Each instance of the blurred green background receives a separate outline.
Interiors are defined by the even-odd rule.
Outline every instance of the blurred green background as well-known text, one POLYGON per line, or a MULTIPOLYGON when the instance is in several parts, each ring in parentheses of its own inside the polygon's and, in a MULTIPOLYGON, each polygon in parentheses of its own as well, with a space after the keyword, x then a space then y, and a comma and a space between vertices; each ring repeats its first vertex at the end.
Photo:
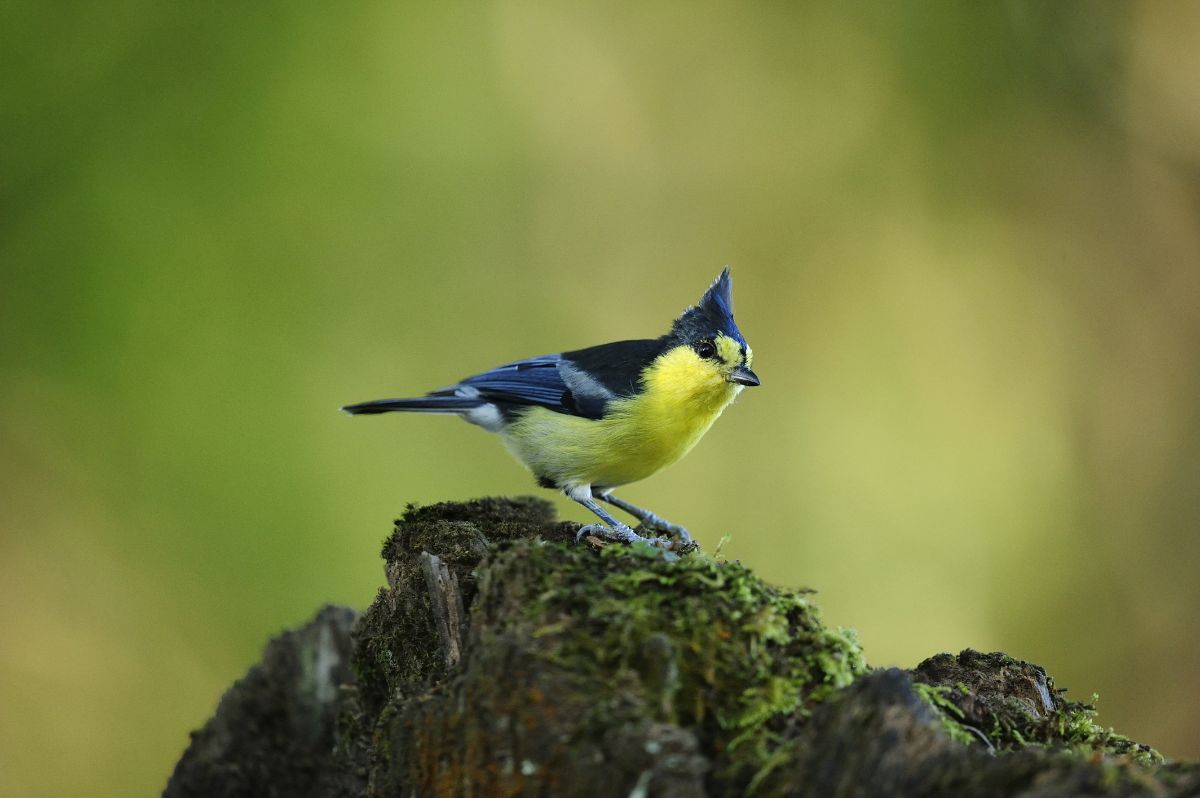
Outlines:
POLYGON ((406 503, 539 491, 496 441, 463 423, 437 417, 346 418, 340 403, 421 392, 515 357, 658 333, 730 263, 738 313, 765 385, 745 394, 687 460, 622 495, 690 526, 709 548, 729 531, 728 552, 779 584, 816 587, 829 622, 858 627, 871 663, 909 666, 939 650, 1000 649, 1041 664, 1079 700, 1100 692, 1101 721, 1175 756, 1200 756, 1200 631, 1200 46, 1197 3, 603 4, 552 9, 537 3, 174 4, 121 0, 100 5, 0 3, 0 794, 153 795, 226 686, 255 661, 268 637, 330 601, 366 606, 383 577, 377 547, 406 503))

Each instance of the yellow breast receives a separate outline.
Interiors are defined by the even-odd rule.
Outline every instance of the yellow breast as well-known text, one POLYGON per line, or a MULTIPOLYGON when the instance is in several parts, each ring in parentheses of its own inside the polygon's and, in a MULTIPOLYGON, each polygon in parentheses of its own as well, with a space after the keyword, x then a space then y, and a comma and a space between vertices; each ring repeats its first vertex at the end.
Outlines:
POLYGON ((742 388, 728 382, 711 363, 701 360, 690 348, 680 347, 661 356, 644 374, 645 390, 637 396, 611 402, 603 419, 585 419, 535 407, 504 430, 507 447, 535 472, 561 485, 594 485, 610 488, 640 480, 681 458, 693 447, 742 388))

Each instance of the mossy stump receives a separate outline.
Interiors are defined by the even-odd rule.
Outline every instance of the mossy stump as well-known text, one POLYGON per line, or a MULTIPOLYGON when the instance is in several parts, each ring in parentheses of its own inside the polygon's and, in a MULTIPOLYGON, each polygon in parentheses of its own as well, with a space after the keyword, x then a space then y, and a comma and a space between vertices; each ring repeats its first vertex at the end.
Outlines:
POLYGON ((410 508, 383 547, 388 584, 350 630, 350 611, 326 608, 308 627, 273 640, 262 662, 225 694, 216 716, 194 737, 167 786, 166 796, 373 796, 1038 795, 1186 795, 1200 792, 1200 766, 1164 763, 1155 752, 1096 726, 1092 706, 1065 702, 1043 669, 1000 654, 937 655, 911 671, 868 669, 852 633, 825 627, 807 593, 768 586, 741 565, 694 553, 683 557, 644 547, 576 545, 576 524, 556 521, 549 503, 526 497, 410 508))

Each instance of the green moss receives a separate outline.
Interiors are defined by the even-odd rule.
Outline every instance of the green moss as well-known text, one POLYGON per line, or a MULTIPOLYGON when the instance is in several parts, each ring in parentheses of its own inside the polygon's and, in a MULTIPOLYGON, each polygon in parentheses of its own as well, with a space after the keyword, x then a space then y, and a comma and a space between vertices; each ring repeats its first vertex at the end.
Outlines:
POLYGON ((442 502, 425 506, 409 503, 403 518, 397 521, 398 525, 443 521, 468 522, 487 531, 490 538, 496 538, 495 528, 513 524, 524 527, 531 525, 548 525, 556 523, 553 505, 546 500, 530 496, 514 497, 488 497, 461 502, 442 502))
POLYGON ((959 740, 954 728, 969 733, 973 729, 986 736, 990 745, 999 750, 1015 750, 1033 747, 1064 751, 1089 757, 1098 752, 1127 758, 1141 765, 1149 766, 1163 763, 1162 756, 1148 746, 1138 744, 1097 724, 1095 703, 1068 702, 1043 668, 998 652, 982 653, 967 649, 957 655, 940 654, 921 663, 914 672, 918 693, 940 713, 949 734, 959 740))
POLYGON ((556 521, 551 503, 534 497, 511 498, 486 498, 463 502, 447 502, 426 506, 409 505, 382 546, 388 587, 380 589, 372 609, 362 617, 354 632, 356 648, 355 669, 364 708, 377 714, 391 695, 416 693, 442 680, 447 674, 443 656, 436 646, 412 643, 437 638, 418 556, 424 551, 436 555, 457 574, 463 602, 469 606, 476 592, 474 569, 498 543, 518 539, 573 540, 573 525, 556 521))
POLYGON ((913 684, 914 690, 921 699, 938 713, 942 728, 953 740, 963 744, 973 744, 979 741, 978 737, 966 728, 962 722, 964 715, 961 709, 949 698, 950 688, 942 686, 917 682, 913 684))
POLYGON ((1089 703, 1068 702, 1057 718, 1057 735, 1066 746, 1085 754, 1096 751, 1127 757, 1135 763, 1147 767, 1159 765, 1164 762, 1164 757, 1150 746, 1138 743, 1096 723, 1098 713, 1095 705, 1100 697, 1094 693, 1089 703))
POLYGON ((729 767, 754 772, 772 752, 779 730, 832 691, 848 685, 866 669, 854 632, 827 629, 805 593, 768 586, 739 563, 717 561, 698 554, 676 559, 654 548, 609 546, 597 554, 584 547, 518 543, 495 558, 487 579, 522 584, 523 612, 542 655, 596 697, 583 725, 598 731, 621 721, 624 707, 635 706, 650 710, 652 720, 672 722, 697 731, 699 739, 712 747, 708 754, 725 759, 729 767))
MULTIPOLYGON (((686 776, 711 794, 746 794, 756 788, 768 792, 814 743, 805 732, 868 680, 862 652, 853 630, 826 628, 808 592, 769 586, 740 564, 694 552, 680 555, 647 545, 594 547, 574 543, 576 524, 555 521, 549 504, 524 497, 410 508, 384 546, 388 584, 356 630, 357 697, 345 728, 371 729, 370 755, 348 757, 383 780, 379 789, 404 792, 412 783, 434 793, 458 785, 540 786, 551 794, 573 779, 591 779, 603 767, 605 783, 641 783, 647 768, 687 761, 686 776), (431 556, 450 572, 465 616, 463 661, 447 665, 428 585, 431 556), (679 750, 670 757, 655 755, 665 740, 679 750)), ((967 651, 930 658, 908 676, 896 670, 888 696, 918 714, 925 733, 951 749, 954 741, 987 758, 980 741, 998 751, 1049 749, 1074 763, 1119 768, 1162 762, 1157 753, 1096 725, 1094 705, 1066 702, 1042 668, 1004 655, 967 651), (949 741, 938 734, 921 702, 933 709, 949 741), (1095 752, 1118 755, 1092 762, 1095 752)), ((872 712, 861 711, 854 723, 874 722, 872 712)))

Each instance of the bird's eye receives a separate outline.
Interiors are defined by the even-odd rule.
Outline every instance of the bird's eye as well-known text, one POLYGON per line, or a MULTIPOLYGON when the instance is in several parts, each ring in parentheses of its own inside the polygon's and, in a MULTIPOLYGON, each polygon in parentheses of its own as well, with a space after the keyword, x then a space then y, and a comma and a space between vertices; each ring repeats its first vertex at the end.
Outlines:
POLYGON ((716 357, 717 351, 715 344, 709 340, 703 340, 696 344, 695 349, 698 356, 705 359, 711 359, 716 357))

